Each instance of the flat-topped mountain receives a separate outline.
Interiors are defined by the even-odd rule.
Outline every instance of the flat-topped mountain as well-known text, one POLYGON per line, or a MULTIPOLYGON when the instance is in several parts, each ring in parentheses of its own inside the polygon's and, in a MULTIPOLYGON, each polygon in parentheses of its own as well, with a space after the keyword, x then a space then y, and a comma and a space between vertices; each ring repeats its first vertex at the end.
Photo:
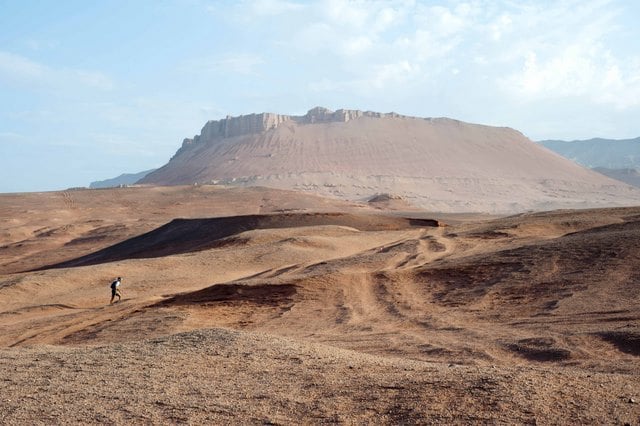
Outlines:
POLYGON ((467 123, 446 118, 424 118, 351 110, 332 111, 318 106, 301 117, 268 113, 246 115, 207 122, 199 135, 185 140, 169 163, 142 179, 140 183, 171 185, 177 184, 210 183, 245 186, 256 185, 313 192, 353 200, 367 200, 379 193, 393 194, 416 206, 437 211, 462 211, 511 212, 560 208, 640 204, 640 191, 586 169, 534 143, 514 129, 467 123))

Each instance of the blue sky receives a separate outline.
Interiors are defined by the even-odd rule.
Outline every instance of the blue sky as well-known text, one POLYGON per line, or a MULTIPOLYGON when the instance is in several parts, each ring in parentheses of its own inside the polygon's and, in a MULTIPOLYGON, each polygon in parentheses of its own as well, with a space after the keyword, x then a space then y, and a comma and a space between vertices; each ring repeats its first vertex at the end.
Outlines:
POLYGON ((466 121, 517 128, 532 139, 632 138, 640 135, 640 2, 607 0, 527 1, 512 0, 426 1, 337 1, 308 2, 288 0, 236 1, 175 0, 159 1, 60 1, 0 0, 0 192, 53 190, 87 185, 92 181, 161 166, 175 153, 183 139, 199 133, 206 120, 256 112, 302 114, 314 106, 370 110, 428 117, 446 116, 466 121))

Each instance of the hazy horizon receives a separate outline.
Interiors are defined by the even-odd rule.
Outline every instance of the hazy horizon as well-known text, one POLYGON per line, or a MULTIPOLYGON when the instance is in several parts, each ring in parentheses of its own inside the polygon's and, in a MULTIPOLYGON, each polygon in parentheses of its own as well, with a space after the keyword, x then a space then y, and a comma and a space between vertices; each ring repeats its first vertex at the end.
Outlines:
POLYGON ((206 121, 226 116, 265 112, 299 115, 316 106, 391 112, 422 117, 449 117, 470 122, 515 128, 533 140, 552 139, 577 140, 595 138, 627 139, 640 136, 640 52, 637 46, 640 33, 634 18, 640 15, 640 3, 602 0, 546 2, 520 1, 439 1, 303 2, 274 0, 231 2, 173 0, 165 2, 0 2, 0 93, 5 100, 0 108, 0 192, 44 191, 87 185, 91 182, 165 165, 184 139, 199 133, 206 121))

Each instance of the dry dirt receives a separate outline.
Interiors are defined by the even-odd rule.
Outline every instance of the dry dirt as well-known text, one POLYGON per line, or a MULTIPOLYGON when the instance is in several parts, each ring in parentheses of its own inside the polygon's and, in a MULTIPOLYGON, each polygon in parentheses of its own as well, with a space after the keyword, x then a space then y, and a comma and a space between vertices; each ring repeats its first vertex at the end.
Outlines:
POLYGON ((306 424, 329 423, 360 424, 640 424, 640 207, 535 213, 500 218, 393 211, 263 188, 237 189, 202 187, 136 188, 0 195, 0 424, 167 424, 306 424), (109 306, 109 283, 115 276, 123 276, 123 301, 109 306))

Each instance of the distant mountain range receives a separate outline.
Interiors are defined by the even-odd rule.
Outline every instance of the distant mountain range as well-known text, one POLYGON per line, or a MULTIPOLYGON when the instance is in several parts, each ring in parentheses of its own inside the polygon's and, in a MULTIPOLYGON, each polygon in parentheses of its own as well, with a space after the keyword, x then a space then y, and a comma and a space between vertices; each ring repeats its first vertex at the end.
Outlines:
POLYGON ((597 167, 592 169, 593 170, 612 178, 629 184, 633 186, 640 187, 640 173, 638 169, 612 169, 597 167))
POLYGON ((547 140, 539 141, 540 144, 553 151, 584 166, 591 168, 622 169, 636 169, 640 170, 640 137, 633 139, 628 139, 620 140, 597 138, 586 140, 562 141, 564 140, 547 140))
POLYGON ((640 187, 640 137, 638 138, 621 140, 597 138, 586 140, 565 141, 561 140, 550 140, 538 141, 541 145, 575 162, 614 179, 624 182, 633 186, 640 187))
POLYGON ((157 169, 152 169, 137 173, 123 174, 117 177, 105 180, 92 182, 89 187, 93 189, 104 188, 117 187, 123 185, 129 185, 134 184, 138 181, 143 178, 148 174, 152 172, 157 169))

